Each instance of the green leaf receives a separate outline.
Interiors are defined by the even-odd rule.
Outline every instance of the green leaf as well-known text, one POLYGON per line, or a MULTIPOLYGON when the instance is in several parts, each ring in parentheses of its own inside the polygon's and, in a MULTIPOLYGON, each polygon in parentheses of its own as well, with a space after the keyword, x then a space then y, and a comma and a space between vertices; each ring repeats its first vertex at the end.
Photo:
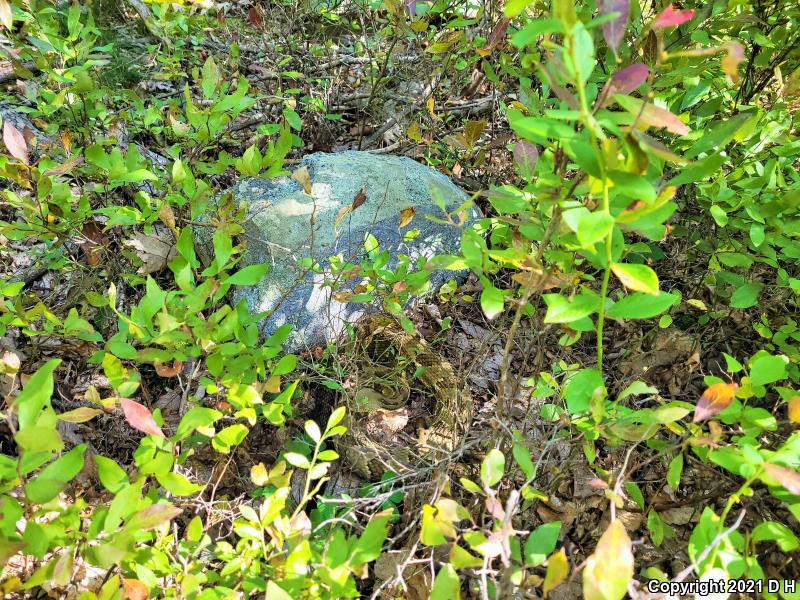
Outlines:
POLYGON ((194 494, 203 489, 203 486, 191 483, 184 475, 173 472, 167 472, 165 473, 156 473, 156 478, 160 485, 162 486, 174 496, 189 496, 194 494))
POLYGON ((794 533, 787 527, 784 524, 773 521, 765 521, 758 524, 751 532, 751 540, 756 543, 763 541, 775 541, 783 553, 793 552, 800 547, 800 543, 794 533))
POLYGON ((737 288, 730 298, 730 306, 733 308, 743 309, 753 307, 758 303, 758 299, 764 286, 763 284, 756 282, 748 283, 737 288))
POLYGON ((508 112, 509 123, 514 131, 524 138, 546 145, 550 139, 570 139, 576 135, 575 131, 568 125, 559 121, 551 120, 540 117, 523 117, 518 111, 510 110, 508 112))
POLYGON ((344 406, 340 406, 333 411, 328 419, 325 430, 326 433, 330 431, 334 427, 340 423, 345 416, 346 410, 344 406))
POLYGON ((239 423, 227 427, 218 432, 211 440, 212 446, 216 451, 225 454, 229 454, 232 448, 240 444, 245 438, 249 431, 248 427, 243 424, 239 423))
POLYGON ((626 288, 634 291, 652 295, 659 295, 659 283, 658 278, 654 270, 647 266, 642 264, 622 263, 612 263, 611 268, 614 273, 620 281, 626 288))
POLYGON ((675 456, 670 463, 667 472, 667 482, 670 487, 673 490, 677 491, 679 487, 684 463, 683 455, 682 453, 675 456))
POLYGON ((671 186, 699 182, 713 175, 721 172, 720 168, 729 158, 719 154, 715 154, 699 162, 688 165, 682 169, 680 174, 668 181, 666 185, 671 186))
POLYGON ((535 474, 535 468, 528 448, 519 442, 514 442, 512 450, 512 454, 516 462, 528 480, 532 480, 535 474))
POLYGON ((780 355, 770 355, 765 353, 754 360, 753 360, 750 366, 750 383, 753 385, 764 385, 785 379, 787 376, 786 368, 788 361, 787 357, 780 355))
POLYGON ((307 420, 304 425, 304 428, 307 434, 315 443, 319 444, 322 438, 322 434, 319 427, 315 422, 311 420, 307 420))
POLYGON ((271 370, 271 376, 281 376, 292 372, 295 368, 298 360, 296 355, 289 354, 282 357, 278 362, 271 370))
POLYGON ((559 294, 545 294, 542 296, 547 306, 547 310, 544 321, 546 323, 568 323, 580 320, 595 312, 599 307, 599 297, 593 293, 589 292, 577 294, 571 301, 559 294))
POLYGON ((294 452, 288 452, 283 454, 284 459, 290 464, 298 468, 306 469, 310 469, 310 463, 307 457, 301 454, 294 452))
POLYGON ((623 171, 614 170, 609 172, 609 177, 613 183, 613 190, 635 199, 643 200, 647 202, 651 202, 655 200, 657 196, 656 190, 647 178, 623 171))
POLYGON ((582 248, 591 249, 599 241, 605 239, 612 230, 614 226, 614 220, 611 215, 603 211, 586 212, 579 220, 577 228, 577 236, 582 248))
POLYGON ((220 71, 212 56, 208 56, 202 68, 202 88, 205 98, 208 99, 213 95, 220 83, 221 79, 220 71))
POLYGON ((174 436, 174 440, 181 440, 187 437, 194 431, 198 429, 205 429, 211 426, 218 420, 223 417, 223 413, 217 410, 209 408, 196 406, 187 411, 181 419, 174 436))
POLYGON ((98 477, 102 485, 109 491, 116 494, 129 485, 129 480, 127 475, 123 469, 113 460, 103 456, 97 455, 94 458, 98 473, 98 477))
POLYGON ((58 494, 67 482, 71 481, 81 470, 84 464, 84 455, 87 445, 81 443, 51 463, 40 472, 35 479, 31 480, 25 487, 26 495, 31 502, 38 504, 48 502, 58 494))
POLYGON ((455 569, 451 564, 445 564, 440 569, 435 578, 430 597, 431 600, 458 600, 461 598, 460 591, 460 582, 455 569))
POLYGON ((564 395, 569 413, 574 415, 588 410, 590 406, 590 402, 594 394, 601 393, 605 389, 601 374, 596 368, 585 368, 574 374, 569 380, 564 390, 564 395))
POLYGON ((394 509, 386 509, 376 514, 369 522, 361 535, 355 543, 350 558, 351 563, 356 567, 375 560, 380 554, 389 529, 389 521, 394 509))
POLYGON ((481 468, 481 479, 485 486, 491 487, 498 483, 503 476, 505 471, 505 456, 499 449, 491 449, 487 454, 482 463, 481 468))
POLYGON ((640 292, 636 292, 621 299, 612 306, 606 313, 608 317, 616 319, 645 319, 654 317, 662 313, 675 304, 680 300, 680 295, 666 292, 662 292, 658 295, 645 294, 640 292))
POLYGON ((60 358, 48 361, 33 374, 14 401, 19 421, 19 429, 24 429, 33 425, 36 421, 45 405, 49 404, 53 389, 53 372, 60 363, 60 358))
POLYGON ((538 566, 544 563, 549 555, 554 551, 561 528, 561 523, 558 521, 555 521, 538 526, 528 537, 523 548, 523 554, 525 566, 530 568, 538 566))
POLYGON ((503 312, 504 304, 504 296, 502 291, 489 283, 486 283, 482 291, 480 298, 481 307, 488 320, 493 319, 503 312))
POLYGON ((223 281, 223 283, 231 285, 255 285, 261 282, 267 274, 269 267, 267 264, 255 264, 243 268, 223 281))
POLYGON ((629 480, 625 482, 625 488, 628 496, 638 505, 640 509, 644 509, 645 505, 645 499, 641 490, 638 485, 634 482, 629 480))

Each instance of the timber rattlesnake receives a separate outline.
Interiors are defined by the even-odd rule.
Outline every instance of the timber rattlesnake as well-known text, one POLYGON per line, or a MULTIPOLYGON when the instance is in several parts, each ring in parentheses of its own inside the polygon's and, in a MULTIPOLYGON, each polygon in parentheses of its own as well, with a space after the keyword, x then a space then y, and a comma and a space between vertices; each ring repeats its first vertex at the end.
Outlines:
POLYGON ((458 448, 472 418, 473 402, 466 382, 458 378, 452 365, 442 357, 417 333, 407 333, 392 317, 373 315, 363 319, 355 325, 355 336, 345 347, 350 386, 343 395, 348 411, 346 432, 337 443, 337 448, 346 466, 363 479, 375 480, 385 471, 404 473, 431 462, 445 458, 458 448), (409 404, 412 391, 423 397, 428 405, 427 426, 412 439, 403 432, 411 414, 409 404))

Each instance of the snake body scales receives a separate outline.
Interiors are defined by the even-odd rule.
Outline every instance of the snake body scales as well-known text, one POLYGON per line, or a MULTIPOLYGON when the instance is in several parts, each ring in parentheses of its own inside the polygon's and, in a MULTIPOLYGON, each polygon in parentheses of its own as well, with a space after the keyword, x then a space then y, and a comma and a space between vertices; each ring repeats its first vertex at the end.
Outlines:
POLYGON ((345 423, 347 430, 337 443, 337 449, 344 463, 353 473, 366 480, 376 480, 386 471, 402 474, 446 458, 457 449, 467 430, 473 412, 473 401, 466 382, 459 379, 452 365, 433 349, 420 334, 406 332, 392 317, 373 315, 360 320, 355 326, 355 336, 345 347, 350 378, 356 383, 342 395, 349 412, 345 423), (393 424, 408 422, 409 404, 412 393, 423 397, 428 406, 427 427, 413 437, 391 428, 393 424))

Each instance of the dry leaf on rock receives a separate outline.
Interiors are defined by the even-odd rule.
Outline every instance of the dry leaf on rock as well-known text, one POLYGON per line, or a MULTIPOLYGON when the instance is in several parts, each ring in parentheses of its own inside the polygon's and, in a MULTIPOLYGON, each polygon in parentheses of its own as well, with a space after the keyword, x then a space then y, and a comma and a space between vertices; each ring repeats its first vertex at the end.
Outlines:
POLYGON ((156 272, 164 268, 167 264, 177 253, 172 233, 165 228, 154 228, 152 233, 136 233, 122 244, 126 247, 134 251, 143 263, 137 272, 141 274, 148 274, 156 272))

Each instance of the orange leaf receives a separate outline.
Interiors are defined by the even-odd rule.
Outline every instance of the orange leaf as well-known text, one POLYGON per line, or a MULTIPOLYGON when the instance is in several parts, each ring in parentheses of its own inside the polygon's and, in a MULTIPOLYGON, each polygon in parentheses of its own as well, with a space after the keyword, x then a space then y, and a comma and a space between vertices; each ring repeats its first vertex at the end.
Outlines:
POLYGON ((768 463, 764 465, 764 472, 771 478, 777 481, 783 487, 791 493, 800 497, 800 473, 792 469, 774 464, 768 463))
POLYGON ((27 144, 23 135, 10 121, 5 120, 3 127, 3 141, 10 154, 22 162, 26 165, 30 165, 27 144))
POLYGON ((788 402, 788 415, 790 421, 796 424, 800 424, 800 396, 793 396, 788 402))
POLYGON ((744 50, 741 44, 737 42, 730 42, 725 46, 726 54, 721 60, 721 65, 724 71, 731 79, 734 83, 739 81, 740 77, 738 71, 738 66, 745 58, 744 50))
POLYGON ((146 434, 161 437, 165 436, 153 418, 149 409, 141 404, 135 401, 125 398, 121 398, 120 403, 126 419, 132 427, 146 434))
POLYGON ((260 27, 262 22, 262 21, 257 8, 255 6, 251 6, 248 11, 248 22, 254 27, 260 27))
POLYGON ((697 403, 693 420, 695 423, 706 420, 720 413, 728 406, 729 406, 739 387, 736 383, 716 383, 707 388, 697 403))
POLYGON ((403 209, 400 213, 400 217, 399 228, 402 228, 406 226, 411 222, 414 217, 416 213, 414 207, 410 207, 403 209))
POLYGON ((123 579, 123 585, 126 595, 129 600, 146 600, 149 596, 149 588, 142 581, 135 579, 123 579))
POLYGON ((183 367, 183 363, 176 359, 171 367, 163 363, 157 362, 153 364, 157 374, 161 377, 168 378, 175 377, 182 371, 183 367))

